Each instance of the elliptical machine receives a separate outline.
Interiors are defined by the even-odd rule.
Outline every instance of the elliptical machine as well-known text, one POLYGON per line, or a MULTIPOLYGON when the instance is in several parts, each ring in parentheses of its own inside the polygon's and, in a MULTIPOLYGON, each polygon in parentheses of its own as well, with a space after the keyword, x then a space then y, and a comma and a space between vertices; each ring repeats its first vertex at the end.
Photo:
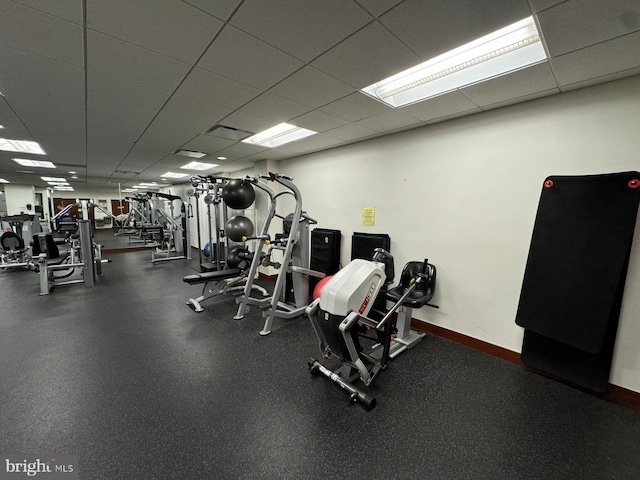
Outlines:
POLYGON ((359 378, 367 387, 395 356, 418 343, 425 334, 410 330, 411 309, 424 306, 439 307, 430 303, 435 290, 436 276, 436 267, 425 260, 421 262, 409 262, 404 268, 399 285, 383 293, 386 299, 395 302, 387 312, 378 312, 371 309, 375 300, 385 283, 392 283, 394 276, 394 263, 392 255, 378 247, 374 252, 372 261, 355 259, 337 273, 321 287, 319 295, 306 310, 320 344, 320 350, 325 358, 335 357, 342 361, 342 366, 336 371, 331 370, 312 357, 308 363, 311 374, 321 373, 349 393, 351 403, 358 403, 367 410, 374 409, 377 400, 353 385, 359 378), (395 311, 399 311, 397 326, 393 318, 395 311))

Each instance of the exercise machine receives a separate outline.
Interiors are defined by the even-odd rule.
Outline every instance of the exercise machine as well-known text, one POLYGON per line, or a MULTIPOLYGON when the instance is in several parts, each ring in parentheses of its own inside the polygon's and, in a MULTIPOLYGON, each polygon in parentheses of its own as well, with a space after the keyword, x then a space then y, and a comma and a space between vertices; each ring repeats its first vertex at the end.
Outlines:
POLYGON ((292 319, 304 314, 309 301, 309 276, 323 278, 326 274, 310 270, 309 225, 318 223, 302 210, 302 195, 290 177, 277 173, 270 173, 265 176, 249 177, 245 180, 268 194, 270 205, 260 234, 256 236, 246 235, 242 236, 243 241, 253 240, 257 242, 254 252, 262 252, 265 246, 270 246, 265 257, 254 256, 248 275, 244 295, 236 300, 239 304, 238 311, 234 319, 243 319, 249 305, 255 305, 262 309, 265 323, 259 334, 264 336, 270 334, 274 318, 292 319), (260 265, 279 268, 274 290, 270 298, 251 298, 251 289, 260 265), (286 195, 293 197, 295 204, 294 212, 286 217, 276 214, 277 200, 286 195), (283 218, 284 234, 277 236, 272 240, 268 232, 273 217, 283 218), (289 273, 293 292, 293 299, 288 301, 285 289, 289 273), (285 188, 277 193, 265 182, 275 182, 285 188), (281 262, 273 262, 272 255, 275 250, 282 252, 281 262))
POLYGON ((95 278, 102 275, 101 263, 108 261, 101 259, 101 246, 93 243, 89 220, 78 220, 78 236, 70 238, 69 250, 61 254, 52 234, 34 234, 32 251, 37 260, 38 271, 40 276, 40 295, 46 295, 51 293, 54 287, 59 286, 84 283, 85 287, 93 287, 95 283, 95 278), (60 281, 72 276, 78 270, 81 277, 65 281, 60 281))
POLYGON ((159 239, 160 245, 152 250, 152 263, 173 260, 190 258, 187 242, 187 236, 184 204, 180 196, 156 192, 146 192, 149 198, 152 206, 152 210, 155 214, 155 224, 162 226, 162 234, 159 239), (164 207, 164 203, 169 204, 169 212, 167 213, 164 207), (176 206, 174 202, 178 202, 178 216, 175 215, 176 206))
POLYGON ((25 248, 25 244, 22 238, 18 234, 11 230, 7 230, 0 238, 0 244, 1 248, 0 253, 0 269, 28 269, 33 266, 31 256, 28 252, 29 248, 25 248))
POLYGON ((424 306, 439 307, 430 303, 435 291, 436 277, 436 267, 425 260, 421 262, 409 262, 404 268, 398 285, 384 292, 383 286, 394 279, 394 258, 385 250, 376 248, 372 260, 355 259, 319 287, 319 295, 306 310, 318 340, 323 356, 328 359, 334 357, 342 361, 342 366, 334 372, 312 357, 308 364, 312 374, 320 373, 334 382, 347 392, 352 403, 358 403, 368 411, 376 407, 376 399, 353 385, 358 379, 367 387, 386 366, 390 360, 418 343, 425 334, 412 331, 410 327, 412 309, 424 306), (395 302, 385 313, 372 308, 377 297, 382 291, 386 300, 395 302), (397 320, 393 319, 397 311, 397 320))

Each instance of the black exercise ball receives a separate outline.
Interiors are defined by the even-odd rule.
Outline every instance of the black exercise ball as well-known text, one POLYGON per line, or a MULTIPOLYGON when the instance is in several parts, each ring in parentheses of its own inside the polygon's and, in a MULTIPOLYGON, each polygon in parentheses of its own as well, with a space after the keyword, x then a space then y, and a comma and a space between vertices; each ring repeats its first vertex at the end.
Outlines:
POLYGON ((253 235, 254 231, 254 226, 250 219, 241 215, 237 215, 229 218, 225 225, 225 232, 229 239, 236 242, 243 242, 242 237, 249 237, 253 235))
POLYGON ((252 184, 246 180, 234 179, 227 182, 223 188, 221 195, 226 205, 233 209, 244 209, 250 207, 253 203, 255 199, 255 191, 252 184))

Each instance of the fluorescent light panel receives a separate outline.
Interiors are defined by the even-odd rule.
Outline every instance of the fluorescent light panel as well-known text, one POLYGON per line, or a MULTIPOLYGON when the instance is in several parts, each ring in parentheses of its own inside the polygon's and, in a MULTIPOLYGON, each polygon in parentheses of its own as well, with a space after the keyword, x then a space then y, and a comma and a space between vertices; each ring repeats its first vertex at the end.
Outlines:
POLYGON ((194 161, 179 168, 184 169, 202 171, 219 166, 216 164, 203 163, 194 161))
POLYGON ((187 150, 183 149, 180 149, 176 151, 175 150, 174 154, 188 157, 193 158, 202 158, 209 154, 203 152, 187 150))
POLYGON ((189 174, 187 173, 182 173, 168 172, 160 176, 163 178, 181 178, 189 176, 189 174))
POLYGON ((0 183, 11 183, 5 179, 1 178, 0 179, 0 183))
POLYGON ((533 16, 531 16, 404 71, 364 88, 361 92, 371 96, 393 107, 400 107, 424 100, 476 83, 542 62, 548 58, 538 32, 533 16))
POLYGON ((43 181, 52 182, 66 182, 66 179, 62 177, 55 177, 44 176, 40 177, 43 181))
POLYGON ((0 138, 0 150, 33 154, 46 155, 44 151, 38 143, 33 141, 14 140, 8 139, 0 138))
POLYGON ((273 148, 288 143, 316 134, 317 132, 285 123, 277 125, 243 140, 241 142, 273 148))
POLYGON ((48 161, 40 161, 28 159, 13 158, 13 161, 23 166, 31 167, 52 168, 56 168, 52 162, 48 161))

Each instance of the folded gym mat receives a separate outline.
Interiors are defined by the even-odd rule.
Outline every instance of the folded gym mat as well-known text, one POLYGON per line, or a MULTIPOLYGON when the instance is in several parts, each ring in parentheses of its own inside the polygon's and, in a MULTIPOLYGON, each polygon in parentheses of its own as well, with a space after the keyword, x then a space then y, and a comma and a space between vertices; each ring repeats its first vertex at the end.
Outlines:
POLYGON ((539 370, 586 389, 598 392, 606 390, 627 269, 640 198, 640 172, 626 172, 613 174, 582 176, 553 176, 546 179, 543 186, 537 214, 515 322, 526 329, 522 352, 522 360, 527 366, 539 370))

